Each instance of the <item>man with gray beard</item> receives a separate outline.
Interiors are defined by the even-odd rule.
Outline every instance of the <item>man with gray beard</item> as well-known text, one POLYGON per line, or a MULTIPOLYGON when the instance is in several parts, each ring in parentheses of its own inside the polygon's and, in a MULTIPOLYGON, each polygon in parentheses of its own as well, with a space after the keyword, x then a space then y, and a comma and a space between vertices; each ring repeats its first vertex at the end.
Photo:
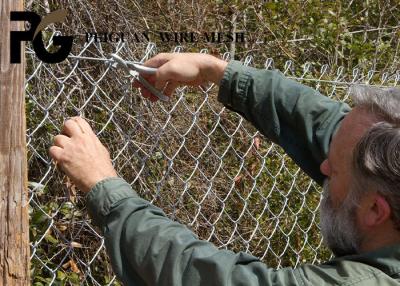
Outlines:
MULTIPOLYGON (((210 82, 220 85, 218 99, 228 108, 240 114, 249 121, 268 138, 281 146, 298 165, 320 185, 324 184, 324 191, 320 206, 321 216, 321 229, 325 242, 335 255, 334 259, 320 265, 305 264, 295 268, 272 269, 251 255, 216 248, 212 243, 200 240, 184 226, 168 219, 162 211, 139 196, 114 170, 108 153, 86 121, 78 117, 66 121, 61 135, 56 136, 50 154, 60 167, 82 191, 88 193, 87 198, 88 209, 95 225, 99 226, 104 235, 106 248, 117 277, 127 285, 367 285, 400 285, 400 93, 398 89, 387 90, 358 87, 351 89, 352 98, 355 106, 352 110, 347 104, 332 100, 310 88, 288 79, 277 71, 261 70, 244 66, 238 61, 226 62, 212 56, 203 54, 160 54, 144 63, 148 66, 160 68, 155 75, 144 75, 149 82, 170 97, 180 84, 197 86, 210 82)), ((156 101, 156 97, 137 82, 145 98, 156 101)))
POLYGON ((322 198, 320 206, 320 222, 321 232, 325 242, 336 256, 341 256, 359 253, 360 235, 357 227, 357 223, 355 218, 357 205, 357 200, 352 192, 348 194, 337 210, 333 205, 329 189, 329 180, 327 179, 324 181, 322 198))

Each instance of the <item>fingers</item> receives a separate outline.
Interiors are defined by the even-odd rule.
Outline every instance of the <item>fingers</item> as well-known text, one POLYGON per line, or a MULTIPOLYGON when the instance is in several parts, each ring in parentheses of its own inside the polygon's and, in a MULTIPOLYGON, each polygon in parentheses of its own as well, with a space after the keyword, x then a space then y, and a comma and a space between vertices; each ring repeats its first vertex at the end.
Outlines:
POLYGON ((51 148, 50 146, 49 153, 53 160, 57 161, 56 162, 60 161, 62 156, 63 150, 63 149, 57 146, 52 146, 51 148))
MULTIPOLYGON (((175 82, 168 82, 165 88, 164 88, 159 89, 163 94, 170 97, 174 92, 177 87, 179 86, 179 83, 175 82)), ((154 102, 159 100, 159 98, 149 91, 143 86, 139 83, 138 86, 141 90, 141 95, 145 98, 149 99, 150 101, 154 102)))
POLYGON ((58 135, 54 137, 54 145, 58 147, 63 148, 69 143, 71 139, 68 137, 64 135, 58 135))
POLYGON ((83 131, 85 133, 95 135, 94 131, 93 130, 87 121, 81 117, 73 117, 72 119, 76 121, 83 131))
POLYGON ((156 67, 156 68, 161 66, 172 59, 177 55, 173 53, 161 53, 159 54, 145 62, 144 65, 150 67, 156 67))
POLYGON ((168 81, 173 81, 173 82, 177 80, 177 76, 176 72, 178 69, 174 63, 167 63, 158 69, 156 75, 155 87, 159 90, 163 90, 166 85, 168 81))
POLYGON ((149 93, 149 98, 151 102, 155 102, 159 100, 159 98, 151 93, 149 93))
MULTIPOLYGON (((165 95, 170 96, 175 90, 179 85, 177 76, 182 67, 177 65, 176 61, 170 61, 180 55, 173 53, 161 53, 150 59, 144 63, 145 66, 154 67, 158 67, 157 73, 154 75, 142 75, 147 81, 157 89, 165 94, 165 95)), ((157 101, 158 97, 153 94, 149 91, 139 82, 135 80, 133 83, 133 87, 140 88, 141 90, 142 96, 148 99, 153 102, 157 101)))
MULTIPOLYGON (((148 99, 153 102, 157 101, 159 100, 157 96, 156 96, 143 86, 140 82, 135 80, 133 83, 133 87, 140 88, 141 94, 143 97, 148 99)), ((154 86, 154 80, 148 80, 148 82, 154 86)))
POLYGON ((84 133, 82 127, 79 126, 81 125, 78 125, 77 121, 76 121, 72 119, 67 119, 69 120, 65 121, 62 130, 62 134, 63 134, 69 137, 75 136, 84 133))
POLYGON ((144 87, 139 81, 135 79, 132 84, 133 87, 136 88, 144 88, 144 87))
POLYGON ((87 121, 80 117, 73 117, 64 122, 64 124, 62 130, 62 134, 63 134, 69 137, 76 136, 83 134, 95 135, 91 127, 90 126, 87 121))
POLYGON ((157 101, 158 99, 158 97, 156 96, 146 89, 146 88, 143 87, 139 90, 141 90, 141 94, 144 98, 148 99, 153 102, 157 101))
MULTIPOLYGON (((143 84, 139 81, 135 79, 133 82, 133 87, 140 88, 141 92, 141 94, 143 97, 148 99, 152 101, 153 102, 158 100, 158 98, 147 89, 145 88, 143 84)), ((155 76, 153 75, 142 75, 142 76, 150 85, 154 86, 155 84, 155 76)))
POLYGON ((177 82, 168 82, 168 83, 165 89, 164 90, 164 94, 169 97, 171 97, 175 90, 179 85, 179 83, 177 82))
MULTIPOLYGON (((166 85, 169 80, 173 81, 175 78, 177 68, 173 61, 171 63, 170 61, 178 56, 176 53, 161 53, 147 61, 145 64, 152 67, 158 67, 157 73, 153 76, 145 79, 157 89, 163 91, 166 85)), ((151 99, 157 98, 150 93, 148 95, 145 91, 145 96, 151 99)))

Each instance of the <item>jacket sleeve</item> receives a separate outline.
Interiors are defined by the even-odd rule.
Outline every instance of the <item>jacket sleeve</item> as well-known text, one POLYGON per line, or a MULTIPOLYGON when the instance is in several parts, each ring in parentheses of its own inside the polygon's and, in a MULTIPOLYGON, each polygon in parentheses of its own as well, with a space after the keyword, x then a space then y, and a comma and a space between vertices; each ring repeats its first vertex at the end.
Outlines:
POLYGON ((276 270, 269 268, 254 257, 245 253, 234 253, 230 251, 216 248, 212 243, 200 240, 188 229, 183 225, 173 221, 166 217, 163 211, 138 196, 124 180, 119 178, 110 178, 97 183, 87 196, 88 211, 92 218, 94 224, 100 227, 104 235, 106 249, 111 259, 113 268, 118 278, 126 285, 188 285, 192 286, 201 285, 213 286, 238 285, 297 285, 294 270, 287 268, 276 270))
POLYGON ((292 159, 310 176, 318 183, 322 184, 324 177, 319 169, 320 164, 327 157, 330 141, 333 134, 346 114, 351 110, 347 104, 333 100, 320 94, 316 90, 286 78, 279 71, 262 70, 244 66, 239 61, 231 61, 228 65, 220 84, 218 99, 228 108, 239 113, 250 122, 264 135, 269 139, 281 146, 292 159))

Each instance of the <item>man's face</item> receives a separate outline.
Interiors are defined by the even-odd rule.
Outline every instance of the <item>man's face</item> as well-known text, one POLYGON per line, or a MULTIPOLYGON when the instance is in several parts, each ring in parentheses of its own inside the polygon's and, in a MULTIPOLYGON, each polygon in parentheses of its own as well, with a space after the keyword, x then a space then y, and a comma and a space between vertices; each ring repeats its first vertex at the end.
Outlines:
POLYGON ((364 110, 356 107, 344 118, 339 129, 333 138, 330 147, 328 158, 321 165, 321 172, 328 177, 324 183, 324 191, 320 206, 321 222, 321 232, 326 243, 336 256, 348 255, 357 253, 362 239, 362 234, 357 222, 357 215, 359 199, 354 196, 350 191, 351 173, 351 165, 354 147, 368 128, 376 121, 364 110))

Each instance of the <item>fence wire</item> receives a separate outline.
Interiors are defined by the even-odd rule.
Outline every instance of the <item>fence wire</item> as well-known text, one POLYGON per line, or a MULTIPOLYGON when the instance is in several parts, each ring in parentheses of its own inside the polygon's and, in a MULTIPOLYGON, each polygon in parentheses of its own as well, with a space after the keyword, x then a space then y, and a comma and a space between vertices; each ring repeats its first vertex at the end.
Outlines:
MULTIPOLYGON (((139 194, 164 210, 169 217, 187 225, 202 239, 208 240, 221 248, 248 252, 275 268, 298 265, 302 263, 317 263, 329 259, 331 253, 323 246, 318 225, 318 209, 321 190, 310 178, 306 176, 280 148, 266 139, 240 116, 224 108, 216 99, 218 88, 212 85, 197 88, 179 87, 170 103, 151 103, 140 96, 140 91, 132 87, 132 78, 110 65, 110 54, 115 53, 128 60, 144 61, 158 52, 155 44, 142 45, 99 43, 91 41, 73 52, 67 60, 59 64, 49 65, 37 60, 31 48, 27 48, 28 69, 26 83, 27 139, 29 175, 30 231, 32 278, 34 285, 94 285, 119 285, 113 273, 104 248, 104 241, 98 230, 92 226, 85 210, 84 198, 65 176, 57 171, 48 154, 54 135, 58 134, 64 120, 69 117, 79 115, 87 119, 102 141, 109 149, 117 172, 130 183, 139 194)), ((243 64, 268 69, 280 69, 286 76, 311 86, 327 96, 339 100, 348 100, 348 86, 359 83, 396 87, 400 78, 400 72, 383 73, 355 69, 347 73, 343 68, 332 70, 327 66, 315 67, 308 63, 296 67, 290 60, 280 67, 275 67, 273 58, 264 59, 253 55, 242 59, 243 64)), ((184 48, 177 46, 171 52, 183 52, 184 48)), ((220 56, 229 61, 230 54, 226 53, 220 56)), ((58 33, 53 29, 49 35, 51 45, 51 36, 58 33)))

